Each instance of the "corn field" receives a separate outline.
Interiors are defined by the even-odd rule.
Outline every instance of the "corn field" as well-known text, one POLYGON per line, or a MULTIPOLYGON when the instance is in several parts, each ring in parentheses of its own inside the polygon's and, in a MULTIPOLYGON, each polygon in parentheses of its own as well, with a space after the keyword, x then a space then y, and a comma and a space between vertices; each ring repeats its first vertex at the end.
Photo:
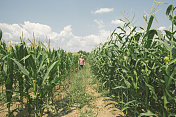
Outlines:
POLYGON ((167 117, 176 116, 176 42, 174 26, 176 25, 175 7, 173 5, 169 5, 167 9, 166 14, 171 22, 171 29, 162 31, 155 29, 151 29, 154 18, 152 14, 149 19, 145 19, 147 22, 147 28, 137 27, 131 26, 130 22, 126 22, 123 27, 117 27, 110 36, 110 40, 102 45, 94 49, 91 53, 90 58, 90 62, 92 71, 97 78, 102 82, 103 86, 109 90, 111 95, 119 104, 122 111, 128 116, 152 116, 167 117), (121 30, 121 32, 117 34, 116 30, 121 30), (128 29, 131 32, 127 32, 128 29))
MULTIPOLYGON (((11 117, 15 111, 20 111, 27 108, 27 112, 25 116, 33 116, 37 117, 42 116, 45 110, 51 111, 55 110, 53 102, 53 97, 56 85, 59 85, 61 81, 63 81, 65 77, 73 71, 74 71, 77 66, 78 55, 72 55, 72 53, 68 53, 61 49, 57 50, 50 50, 48 42, 48 47, 41 42, 40 41, 36 41, 34 36, 34 41, 31 41, 31 46, 27 46, 26 42, 23 41, 23 38, 20 38, 22 42, 13 46, 4 42, 1 39, 0 46, 0 81, 2 87, 1 91, 1 95, 5 93, 6 99, 6 103, 8 110, 8 116, 11 117), (18 103, 21 105, 19 108, 11 109, 11 105, 18 103)), ((0 40, 2 36, 2 31, 0 31, 0 40)))

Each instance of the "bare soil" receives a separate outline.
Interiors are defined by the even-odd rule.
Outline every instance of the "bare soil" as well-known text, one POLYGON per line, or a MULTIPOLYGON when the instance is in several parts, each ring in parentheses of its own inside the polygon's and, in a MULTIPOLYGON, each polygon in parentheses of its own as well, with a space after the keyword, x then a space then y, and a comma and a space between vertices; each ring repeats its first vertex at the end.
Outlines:
MULTIPOLYGON (((88 85, 86 88, 88 94, 93 95, 91 96, 95 96, 95 100, 92 100, 91 105, 92 106, 86 105, 81 109, 73 108, 72 109, 74 110, 66 115, 62 116, 63 117, 77 117, 81 116, 81 113, 91 112, 91 115, 88 116, 88 113, 87 116, 88 117, 117 117, 124 116, 123 112, 122 112, 113 105, 114 104, 117 102, 113 101, 112 100, 112 99, 108 97, 104 97, 100 94, 102 93, 97 92, 93 87, 97 87, 94 85, 88 85)), ((89 78, 91 79, 87 79, 91 81, 93 79, 89 78)))

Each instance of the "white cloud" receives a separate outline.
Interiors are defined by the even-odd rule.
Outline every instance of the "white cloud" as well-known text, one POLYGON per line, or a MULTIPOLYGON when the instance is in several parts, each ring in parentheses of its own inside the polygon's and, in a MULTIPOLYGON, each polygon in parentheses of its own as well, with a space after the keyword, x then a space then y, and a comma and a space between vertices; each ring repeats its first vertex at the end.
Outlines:
POLYGON ((74 35, 72 33, 72 29, 71 25, 67 25, 69 26, 65 26, 64 29, 65 30, 62 30, 59 34, 59 36, 63 37, 61 36, 65 37, 69 37, 74 35))
POLYGON ((105 27, 104 22, 101 20, 94 19, 94 21, 98 26, 99 29, 101 29, 105 27))
POLYGON ((94 11, 94 14, 98 14, 111 12, 115 10, 112 8, 99 8, 101 9, 96 9, 98 10, 94 11))
POLYGON ((124 22, 120 20, 113 20, 112 19, 111 24, 120 25, 124 25, 124 22))
MULTIPOLYGON (((72 26, 70 25, 65 26, 60 32, 54 32, 50 26, 38 23, 33 23, 29 21, 25 21, 24 24, 12 24, 0 23, 0 28, 2 29, 3 33, 3 37, 2 39, 8 43, 11 41, 11 42, 16 43, 20 42, 20 36, 22 36, 22 31, 24 39, 28 39, 32 40, 33 38, 33 33, 34 31, 35 38, 39 39, 44 43, 46 43, 46 37, 50 39, 51 44, 51 48, 57 48, 55 49, 61 48, 67 51, 75 52, 80 50, 89 51, 90 51, 100 43, 102 43, 106 41, 108 36, 110 35, 110 31, 107 31, 103 29, 99 29, 99 30, 98 34, 92 34, 84 36, 78 36, 72 33, 72 26)), ((104 28, 99 25, 103 25, 104 24, 103 21, 99 20, 95 20, 96 23, 102 28, 104 28)), ((30 44, 28 43, 27 43, 28 45, 30 44)))

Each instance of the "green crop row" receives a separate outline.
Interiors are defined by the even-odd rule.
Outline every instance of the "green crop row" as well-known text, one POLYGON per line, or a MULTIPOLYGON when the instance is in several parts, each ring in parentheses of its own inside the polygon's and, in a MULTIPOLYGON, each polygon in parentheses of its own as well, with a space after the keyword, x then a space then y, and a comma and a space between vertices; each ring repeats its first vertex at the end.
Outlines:
POLYGON ((122 31, 118 34, 115 29, 110 37, 110 41, 107 42, 93 50, 90 55, 90 63, 92 71, 96 77, 100 79, 105 87, 109 90, 111 95, 120 105, 121 110, 128 116, 157 116, 161 117, 176 116, 176 42, 174 26, 176 25, 176 17, 174 13, 175 7, 171 4, 167 9, 166 14, 169 18, 172 23, 171 30, 166 30, 162 31, 151 28, 154 18, 152 14, 148 21, 147 19, 148 25, 146 29, 140 27, 134 27, 130 26, 130 22, 125 23, 123 27, 117 27, 117 29, 122 31), (131 32, 127 32, 128 29, 131 32))
MULTIPOLYGON (((22 110, 27 109, 27 112, 25 116, 30 116, 41 117, 46 109, 50 111, 55 110, 53 102, 52 104, 55 88, 69 73, 76 69, 77 65, 78 55, 73 55, 61 49, 57 50, 52 50, 39 41, 34 40, 33 43, 31 40, 31 46, 27 46, 26 41, 25 43, 21 37, 21 43, 17 44, 13 46, 2 41, 0 43, 0 78, 1 82, 0 85, 3 87, 5 84, 5 89, 2 88, 2 92, 6 92, 6 99, 8 111, 8 116, 12 116, 13 112, 22 110), (19 108, 11 108, 12 104, 20 103, 21 107, 19 108)), ((0 31, 0 37, 2 37, 2 31, 0 31)))

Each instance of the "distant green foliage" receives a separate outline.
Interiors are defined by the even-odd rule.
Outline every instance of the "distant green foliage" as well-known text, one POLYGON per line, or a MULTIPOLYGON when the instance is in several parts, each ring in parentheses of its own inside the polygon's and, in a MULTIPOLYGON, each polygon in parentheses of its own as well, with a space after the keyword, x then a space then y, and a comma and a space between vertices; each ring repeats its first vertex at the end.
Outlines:
POLYGON ((77 52, 82 55, 87 56, 89 55, 89 52, 84 51, 81 50, 77 52))

